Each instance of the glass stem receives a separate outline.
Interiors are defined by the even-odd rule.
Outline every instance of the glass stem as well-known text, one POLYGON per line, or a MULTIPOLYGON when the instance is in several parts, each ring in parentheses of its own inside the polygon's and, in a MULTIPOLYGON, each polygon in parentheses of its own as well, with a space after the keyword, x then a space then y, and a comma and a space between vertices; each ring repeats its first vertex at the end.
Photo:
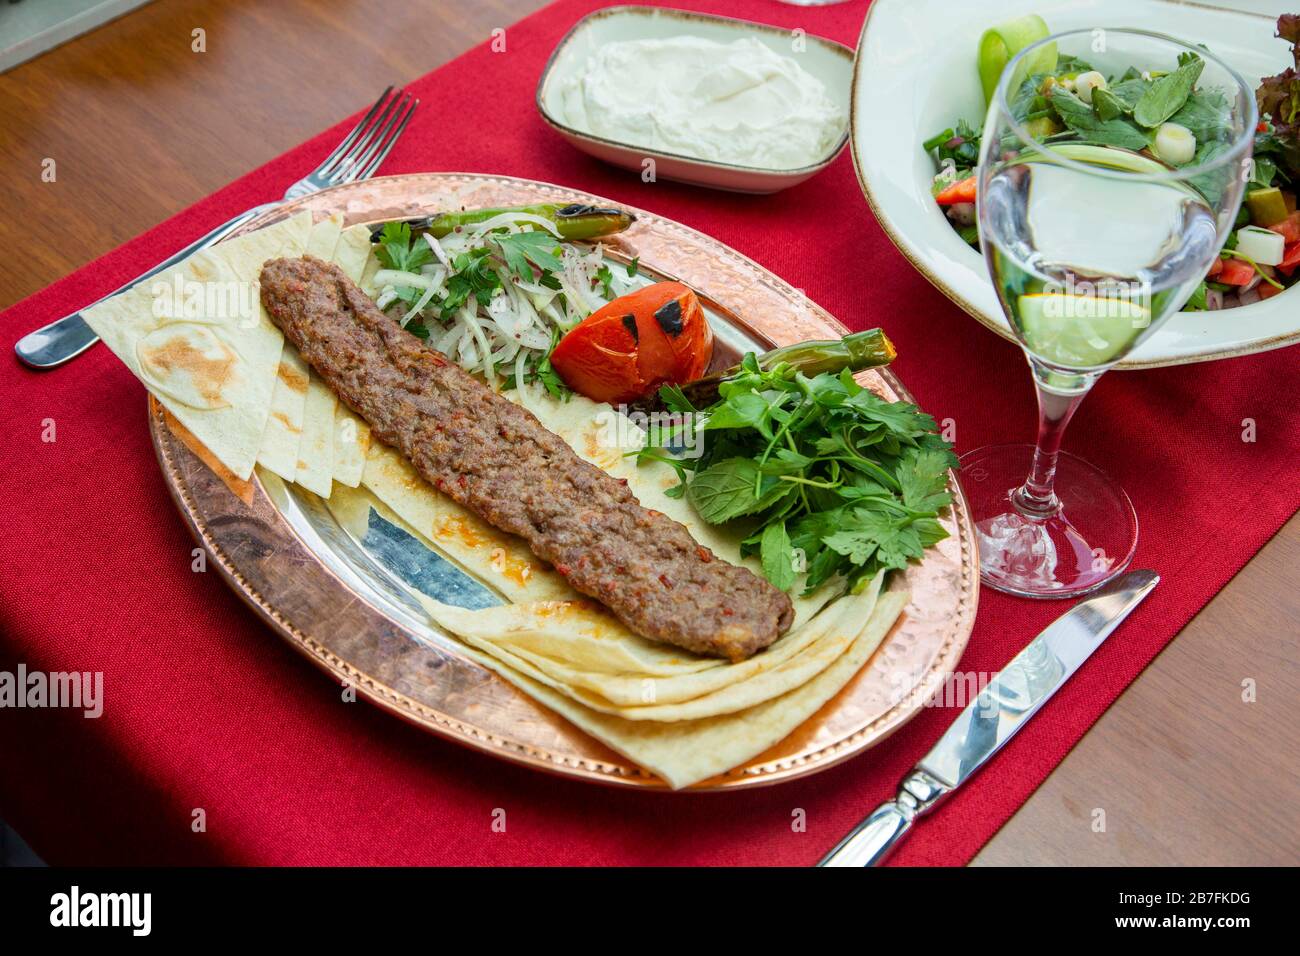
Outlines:
POLYGON ((1033 373, 1039 412, 1037 439, 1031 470, 1024 484, 1013 493, 1013 500, 1018 509, 1028 517, 1048 518, 1059 510, 1060 504, 1054 492, 1054 481, 1059 453, 1065 430, 1077 408, 1101 374, 1054 371, 1031 356, 1029 360, 1033 373))

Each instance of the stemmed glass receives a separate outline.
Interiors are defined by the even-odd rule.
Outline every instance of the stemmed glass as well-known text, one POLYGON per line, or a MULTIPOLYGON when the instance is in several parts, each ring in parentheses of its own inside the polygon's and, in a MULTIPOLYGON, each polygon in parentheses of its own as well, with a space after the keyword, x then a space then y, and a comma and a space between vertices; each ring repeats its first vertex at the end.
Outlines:
MULTIPOLYGON (((1087 593, 1122 572, 1131 561, 1137 542, 1137 517, 1124 489, 1097 467, 1060 451, 1063 433, 1079 404, 1101 375, 1140 344, 1193 294, 1234 225, 1246 184, 1258 116, 1252 90, 1235 71, 1205 49, 1160 34, 1109 28, 1060 33, 1024 49, 1006 66, 987 113, 983 134, 977 194, 979 232, 986 262, 1007 319, 1025 351, 1037 393, 1039 416, 1037 444, 983 447, 961 457, 961 475, 978 533, 983 581, 996 589, 1028 597, 1059 598, 1087 593), (1052 80, 1027 74, 1050 43, 1059 57, 1074 56, 1116 83, 1131 66, 1156 78, 1177 70, 1180 56, 1198 55, 1205 63, 1197 82, 1196 115, 1175 116, 1196 126, 1194 158, 1177 167, 1158 159, 1163 141, 1144 149, 1132 134, 1142 126, 1100 126, 1084 135, 1034 124, 1052 80)), ((1105 122, 1092 106, 1079 125, 1105 122)), ((1176 149, 1166 147, 1167 159, 1177 162, 1176 149)))

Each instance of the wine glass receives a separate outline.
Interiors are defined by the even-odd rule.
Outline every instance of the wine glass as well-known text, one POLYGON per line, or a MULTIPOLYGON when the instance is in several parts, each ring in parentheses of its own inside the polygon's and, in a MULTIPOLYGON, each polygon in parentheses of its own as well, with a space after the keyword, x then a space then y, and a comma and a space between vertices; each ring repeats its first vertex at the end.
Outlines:
POLYGON ((982 580, 995 589, 1027 597, 1060 598, 1087 593, 1124 571, 1137 543, 1137 517, 1124 489, 1097 467, 1060 450, 1064 430, 1084 397, 1102 374, 1136 347, 1193 295, 1235 224, 1247 180, 1258 115, 1252 90, 1234 70, 1205 49, 1159 34, 1128 29, 1076 30, 1051 36, 1022 50, 1004 69, 983 128, 977 195, 979 233, 987 266, 1010 325, 1025 351, 1038 395, 1039 421, 1036 445, 987 446, 962 456, 960 469, 979 539, 982 580), (1159 82, 1196 56, 1204 63, 1186 110, 1169 117, 1194 138, 1150 123, 1178 101, 1178 82, 1159 82), (1047 96, 1066 95, 1059 108, 1071 108, 1072 128, 1061 128, 1045 108, 1047 96), (1143 104, 1129 102, 1154 79, 1169 94, 1143 104), (1094 70, 1109 79, 1101 96, 1080 76, 1094 70), (1060 78, 1035 72, 1055 60, 1060 78))

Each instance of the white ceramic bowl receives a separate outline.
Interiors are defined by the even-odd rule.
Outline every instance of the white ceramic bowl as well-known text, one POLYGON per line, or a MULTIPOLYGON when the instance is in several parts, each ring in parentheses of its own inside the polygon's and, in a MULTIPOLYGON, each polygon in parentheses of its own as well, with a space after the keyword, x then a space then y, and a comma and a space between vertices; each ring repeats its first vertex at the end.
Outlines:
MULTIPOLYGON (((986 0, 977 5, 954 4, 949 0, 874 0, 864 24, 854 76, 850 121, 855 169, 872 210, 898 248, 936 287, 987 327, 1009 339, 1015 338, 1001 309, 981 255, 960 239, 931 197, 934 164, 920 144, 960 118, 979 126, 984 118, 983 98, 976 72, 976 48, 985 28, 1027 13, 1041 13, 1053 32, 1092 27, 1130 27, 1152 30, 1206 45, 1236 68, 1251 85, 1289 65, 1288 45, 1274 37, 1276 16, 1256 13, 1269 3, 1246 0, 1239 9, 1166 0, 986 0)), ((1300 342, 1300 287, 1292 287, 1281 295, 1232 310, 1174 314, 1117 368, 1138 368, 1198 362, 1260 352, 1300 342)))
POLYGON ((732 191, 763 194, 772 193, 800 183, 826 167, 848 143, 848 129, 827 154, 815 164, 795 169, 768 169, 709 161, 602 138, 564 124, 559 106, 561 85, 584 68, 589 58, 602 44, 618 41, 688 35, 724 43, 747 36, 755 38, 780 55, 797 56, 800 66, 824 84, 831 99, 847 113, 854 52, 842 44, 814 36, 805 36, 806 47, 797 54, 792 53, 792 31, 748 21, 664 8, 619 6, 598 10, 578 21, 555 48, 540 78, 535 99, 542 118, 577 148, 610 163, 641 173, 645 159, 654 159, 656 177, 732 191))

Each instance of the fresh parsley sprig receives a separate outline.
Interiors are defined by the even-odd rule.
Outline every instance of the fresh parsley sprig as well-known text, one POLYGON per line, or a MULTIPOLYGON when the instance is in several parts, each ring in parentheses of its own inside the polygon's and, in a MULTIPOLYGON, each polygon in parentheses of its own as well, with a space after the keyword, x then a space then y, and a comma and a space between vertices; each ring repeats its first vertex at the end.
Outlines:
POLYGON ((386 223, 383 228, 380 242, 375 251, 377 257, 380 263, 387 268, 407 272, 419 272, 420 267, 432 261, 433 257, 432 251, 426 242, 413 240, 411 227, 407 222, 395 221, 386 223))

